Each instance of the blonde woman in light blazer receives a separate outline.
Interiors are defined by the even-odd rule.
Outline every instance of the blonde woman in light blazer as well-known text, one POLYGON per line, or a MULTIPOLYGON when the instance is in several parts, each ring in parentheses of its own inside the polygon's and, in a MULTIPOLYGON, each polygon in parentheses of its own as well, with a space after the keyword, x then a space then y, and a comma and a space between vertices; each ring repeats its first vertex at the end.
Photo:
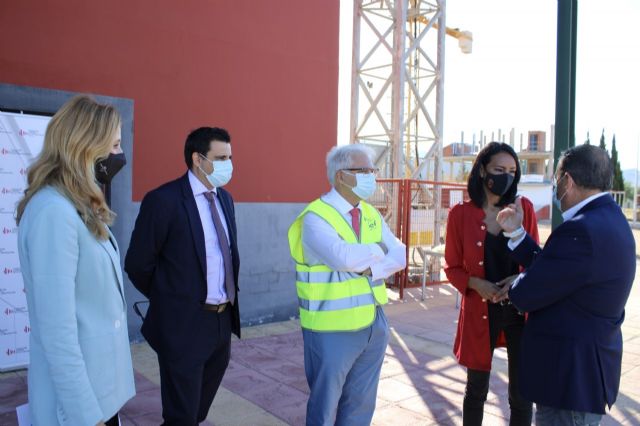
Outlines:
POLYGON ((122 274, 117 243, 108 227, 114 218, 96 181, 96 167, 104 171, 109 165, 111 174, 124 164, 120 146, 120 116, 114 107, 97 103, 89 97, 81 96, 68 101, 54 116, 47 127, 43 151, 28 171, 28 187, 17 209, 19 254, 31 324, 28 390, 31 419, 34 425, 118 425, 118 410, 135 394, 132 364, 128 336, 122 274))

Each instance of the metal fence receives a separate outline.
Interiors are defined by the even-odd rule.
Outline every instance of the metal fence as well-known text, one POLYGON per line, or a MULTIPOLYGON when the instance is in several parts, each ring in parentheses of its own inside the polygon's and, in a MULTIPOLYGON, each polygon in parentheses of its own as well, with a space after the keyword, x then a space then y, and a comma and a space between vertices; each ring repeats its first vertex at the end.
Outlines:
MULTIPOLYGON (((376 193, 367 201, 378 209, 391 230, 401 241, 404 241, 404 209, 403 200, 406 198, 405 193, 405 184, 404 180, 398 179, 377 179, 378 183, 376 193)), ((386 281, 389 286, 401 288, 401 284, 407 271, 400 271, 386 281)))
POLYGON ((615 201, 620 207, 624 207, 625 201, 625 192, 623 191, 610 191, 611 194, 615 201))
POLYGON ((408 288, 445 283, 441 276, 441 259, 444 253, 444 242, 448 212, 450 207, 464 200, 467 196, 466 185, 419 180, 379 179, 378 190, 370 201, 380 211, 392 230, 407 247, 407 267, 390 280, 389 285, 399 289, 400 298, 404 298, 404 289, 408 288))

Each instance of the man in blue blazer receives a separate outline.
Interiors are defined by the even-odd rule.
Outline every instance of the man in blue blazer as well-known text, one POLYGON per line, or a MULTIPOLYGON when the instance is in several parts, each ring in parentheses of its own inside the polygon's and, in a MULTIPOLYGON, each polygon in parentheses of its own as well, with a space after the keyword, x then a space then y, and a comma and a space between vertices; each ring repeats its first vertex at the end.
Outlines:
POLYGON ((204 421, 229 362, 231 331, 240 338, 240 323, 237 299, 239 262, 233 201, 231 195, 222 188, 231 178, 232 170, 230 137, 227 131, 220 128, 202 127, 191 132, 186 140, 184 152, 188 172, 176 180, 169 182, 150 192, 143 198, 125 261, 125 269, 135 287, 150 300, 149 308, 142 326, 142 333, 150 345, 157 352, 160 371, 164 425, 194 425, 204 421))
POLYGON ((529 314, 522 340, 520 383, 522 396, 536 403, 536 425, 599 424, 606 407, 615 403, 619 387, 623 346, 621 327, 625 313, 625 307, 635 275, 636 263, 634 239, 627 220, 609 193, 612 181, 613 165, 606 151, 596 146, 582 145, 565 151, 560 160, 555 174, 554 199, 563 213, 564 222, 553 231, 542 250, 521 228, 522 209, 518 202, 499 213, 498 220, 510 238, 509 244, 514 258, 527 269, 504 292, 518 309, 529 314))

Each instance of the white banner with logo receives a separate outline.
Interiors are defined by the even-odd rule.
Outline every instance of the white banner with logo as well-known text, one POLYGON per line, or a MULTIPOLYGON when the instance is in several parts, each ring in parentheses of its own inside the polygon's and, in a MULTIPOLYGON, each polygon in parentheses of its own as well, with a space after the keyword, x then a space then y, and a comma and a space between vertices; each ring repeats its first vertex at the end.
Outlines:
POLYGON ((42 149, 46 127, 51 117, 26 114, 0 112, 0 372, 27 366, 29 361, 29 338, 30 328, 25 294, 17 248, 17 226, 15 220, 15 209, 26 188, 27 168, 42 149))

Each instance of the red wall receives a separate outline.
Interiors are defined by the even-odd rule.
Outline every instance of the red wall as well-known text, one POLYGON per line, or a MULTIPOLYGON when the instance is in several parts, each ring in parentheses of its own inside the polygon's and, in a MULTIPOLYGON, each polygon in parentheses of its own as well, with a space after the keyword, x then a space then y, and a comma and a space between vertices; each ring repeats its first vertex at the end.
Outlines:
POLYGON ((149 190, 184 173, 183 144, 189 130, 205 125, 225 127, 231 132, 234 161, 234 178, 229 186, 237 201, 256 202, 301 202, 311 200, 327 187, 324 162, 325 153, 336 143, 338 61, 339 0, 224 0, 163 0, 98 2, 83 0, 50 1, 22 0, 2 2, 0 6, 0 82, 129 98, 134 99, 134 123, 133 196, 138 201, 149 190))

